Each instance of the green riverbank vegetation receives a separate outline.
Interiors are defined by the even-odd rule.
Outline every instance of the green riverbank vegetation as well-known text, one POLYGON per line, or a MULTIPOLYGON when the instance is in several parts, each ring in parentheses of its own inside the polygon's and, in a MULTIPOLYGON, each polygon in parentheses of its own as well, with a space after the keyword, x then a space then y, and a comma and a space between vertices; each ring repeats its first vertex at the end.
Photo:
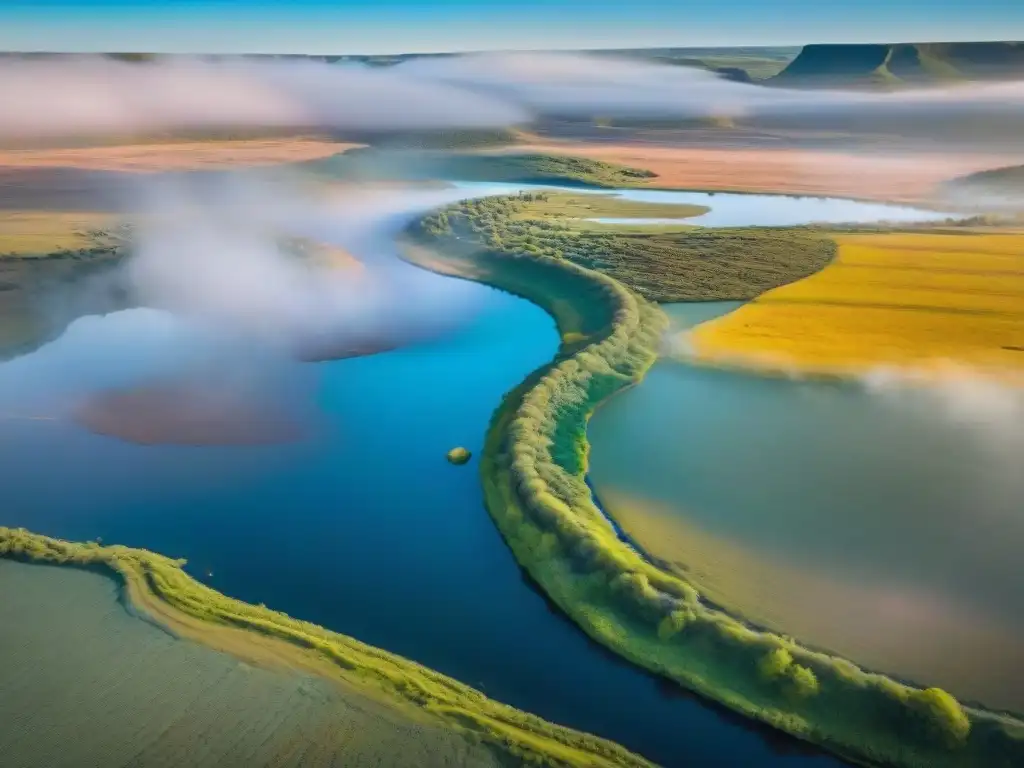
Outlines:
MULTIPOLYGON (((837 248, 826 232, 809 228, 721 228, 603 225, 555 217, 576 214, 586 202, 560 193, 536 192, 463 201, 423 220, 426 233, 474 240, 487 249, 508 255, 521 254, 565 259, 583 267, 604 272, 650 300, 662 302, 751 299, 772 288, 810 276, 834 259, 837 248)), ((692 216, 697 206, 657 205, 657 212, 645 204, 609 197, 589 203, 601 210, 594 217, 640 217, 692 216), (673 215, 671 208, 683 209, 673 215)))
POLYGON ((941 689, 916 687, 862 669, 849 661, 801 646, 796 640, 753 627, 708 603, 684 577, 662 570, 622 539, 597 504, 586 482, 588 456, 587 421, 597 406, 617 392, 640 381, 655 359, 667 320, 661 311, 615 278, 542 251, 539 243, 516 254, 511 244, 489 242, 484 213, 515 208, 523 203, 505 198, 493 202, 455 205, 427 217, 409 229, 416 244, 406 256, 428 267, 488 282, 534 301, 554 315, 564 340, 556 359, 508 393, 492 418, 480 462, 487 508, 518 561, 554 600, 588 635, 629 660, 727 706, 858 763, 906 768, 1009 767, 1024 764, 1024 723, 1012 717, 966 707, 941 689))
POLYGON ((250 605, 226 596, 195 581, 181 569, 185 562, 138 549, 94 543, 72 543, 0 526, 0 556, 25 562, 74 566, 101 570, 120 580, 130 605, 173 633, 230 653, 245 661, 276 668, 316 674, 365 693, 417 717, 488 745, 512 764, 552 765, 570 768, 651 766, 648 762, 611 742, 546 722, 540 718, 494 701, 469 686, 408 660, 265 607, 250 605))

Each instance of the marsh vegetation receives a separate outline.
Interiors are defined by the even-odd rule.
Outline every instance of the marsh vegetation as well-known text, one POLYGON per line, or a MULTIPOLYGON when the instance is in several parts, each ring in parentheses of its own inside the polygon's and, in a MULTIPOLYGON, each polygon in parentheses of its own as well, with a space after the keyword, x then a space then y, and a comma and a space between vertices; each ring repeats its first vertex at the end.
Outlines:
MULTIPOLYGON (((835 244, 825 233, 806 228, 738 228, 656 227, 648 233, 626 225, 589 225, 564 218, 565 211, 577 211, 587 202, 561 194, 534 192, 464 201, 424 219, 421 226, 428 235, 469 240, 486 249, 509 255, 540 256, 564 260, 608 275, 653 301, 750 300, 768 289, 814 274, 835 256, 835 244)), ((636 209, 640 203, 610 197, 593 203, 607 216, 663 216, 669 213, 669 204, 659 204, 657 213, 650 208, 636 209)), ((697 215, 684 205, 679 215, 697 215)))

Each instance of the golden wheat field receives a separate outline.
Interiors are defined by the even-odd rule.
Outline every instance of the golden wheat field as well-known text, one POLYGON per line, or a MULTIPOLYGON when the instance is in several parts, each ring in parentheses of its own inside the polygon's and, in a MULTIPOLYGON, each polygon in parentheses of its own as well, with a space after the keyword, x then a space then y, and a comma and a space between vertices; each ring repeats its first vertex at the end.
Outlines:
POLYGON ((836 260, 822 271, 806 279, 772 290, 731 314, 697 327, 686 339, 695 357, 710 362, 830 374, 856 374, 877 366, 902 367, 925 373, 963 366, 998 378, 1024 382, 1024 232, 997 233, 931 233, 861 234, 838 237, 839 251, 836 260))

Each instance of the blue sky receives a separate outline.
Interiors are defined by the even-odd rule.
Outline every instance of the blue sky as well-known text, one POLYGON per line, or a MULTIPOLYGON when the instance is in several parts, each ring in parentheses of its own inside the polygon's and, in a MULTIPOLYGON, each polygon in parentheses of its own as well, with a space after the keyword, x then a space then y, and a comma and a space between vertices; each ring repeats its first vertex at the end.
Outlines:
POLYGON ((461 50, 739 45, 785 45, 812 42, 873 42, 949 40, 1024 39, 1024 0, 707 0, 278 0, 0 0, 0 50, 341 53, 384 53, 461 50))

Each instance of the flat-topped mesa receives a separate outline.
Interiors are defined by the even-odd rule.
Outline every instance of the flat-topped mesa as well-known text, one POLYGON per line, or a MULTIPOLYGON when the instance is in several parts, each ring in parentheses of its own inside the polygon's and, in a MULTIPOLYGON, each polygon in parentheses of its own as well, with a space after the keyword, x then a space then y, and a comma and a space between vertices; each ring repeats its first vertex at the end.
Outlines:
POLYGON ((917 85, 973 81, 1010 80, 1024 76, 1024 44, 1017 42, 976 42, 970 43, 830 44, 805 45, 800 54, 780 73, 769 80, 770 84, 835 86, 848 85, 917 85))

